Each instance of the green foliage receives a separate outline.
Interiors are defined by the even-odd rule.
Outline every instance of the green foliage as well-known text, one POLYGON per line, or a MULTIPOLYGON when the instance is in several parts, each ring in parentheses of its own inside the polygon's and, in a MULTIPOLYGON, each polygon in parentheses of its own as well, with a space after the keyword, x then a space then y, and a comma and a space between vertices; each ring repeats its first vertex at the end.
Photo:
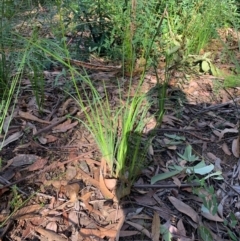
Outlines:
POLYGON ((169 230, 169 228, 167 226, 163 225, 161 225, 160 230, 161 236, 162 234, 162 239, 165 241, 171 241, 173 237, 173 236, 169 230))
POLYGON ((212 241, 214 240, 210 231, 207 227, 202 225, 203 226, 199 226, 197 230, 199 234, 199 235, 203 241, 212 241))
POLYGON ((13 210, 16 210, 17 209, 22 205, 23 201, 20 194, 18 192, 17 186, 15 185, 13 185, 11 189, 12 191, 12 198, 10 202, 10 206, 11 206, 13 210))
POLYGON ((199 157, 193 154, 192 151, 192 147, 191 145, 187 145, 183 154, 177 153, 178 154, 180 158, 179 163, 181 162, 183 164, 179 165, 173 165, 169 166, 170 171, 165 173, 158 174, 151 178, 151 184, 154 184, 155 182, 169 178, 183 172, 187 174, 191 177, 191 176, 195 176, 197 174, 203 176, 202 180, 197 180, 203 183, 207 179, 211 178, 218 179, 224 179, 221 175, 222 173, 218 171, 212 173, 214 166, 213 164, 207 165, 204 160, 202 160, 196 164, 192 166, 191 165, 200 159, 199 158, 199 157), (206 176, 204 175, 209 174, 206 176))
MULTIPOLYGON (((128 97, 124 105, 115 107, 111 106, 106 88, 104 86, 105 95, 104 100, 89 79, 85 78, 85 83, 90 87, 93 100, 89 99, 86 94, 82 95, 78 94, 78 98, 77 100, 82 110, 87 110, 86 109, 86 105, 84 105, 83 98, 87 98, 87 102, 91 112, 84 111, 86 119, 86 121, 78 120, 85 125, 92 134, 101 152, 102 156, 106 161, 112 172, 112 175, 123 179, 127 177, 130 183, 135 178, 137 173, 141 169, 146 152, 147 147, 141 147, 141 134, 145 124, 144 119, 149 108, 148 104, 144 104, 145 96, 136 94, 133 98, 128 97)), ((121 91, 119 88, 119 94, 120 102, 122 102, 121 91)))
POLYGON ((230 75, 225 77, 224 80, 224 87, 228 88, 231 87, 229 88, 234 87, 232 88, 236 87, 240 87, 240 76, 239 74, 237 75, 230 75))
POLYGON ((26 2, 22 2, 18 3, 12 0, 4 0, 0 2, 0 97, 1 101, 0 106, 0 133, 2 133, 3 122, 6 116, 13 96, 16 92, 18 90, 17 85, 19 88, 19 80, 23 72, 26 55, 27 48, 23 50, 22 46, 23 42, 15 35, 17 22, 16 22, 20 16, 19 15, 19 11, 22 7, 26 7, 26 2))
POLYGON ((180 157, 184 160, 189 161, 187 162, 192 162, 198 160, 199 158, 193 154, 192 153, 192 147, 191 145, 187 145, 187 147, 186 147, 183 155, 179 153, 178 152, 179 157, 180 157))
POLYGON ((179 44, 185 53, 184 55, 193 54, 198 53, 215 34, 216 29, 229 24, 232 20, 236 18, 237 14, 237 10, 236 6, 235 1, 231 0, 222 1, 214 0, 215 1, 209 0, 202 1, 200 0, 194 1, 188 0, 176 1, 172 0, 168 2, 168 17, 165 23, 165 27, 164 31, 167 41, 171 41, 174 46, 179 44))

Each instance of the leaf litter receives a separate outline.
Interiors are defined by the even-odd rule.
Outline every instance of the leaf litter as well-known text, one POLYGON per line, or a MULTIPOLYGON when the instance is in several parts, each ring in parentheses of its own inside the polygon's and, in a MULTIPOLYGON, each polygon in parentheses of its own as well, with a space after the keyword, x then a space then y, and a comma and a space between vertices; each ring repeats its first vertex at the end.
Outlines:
MULTIPOLYGON (((166 111, 160 128, 151 128, 157 124, 150 123, 144 135, 147 136, 154 132, 147 158, 148 164, 133 185, 129 194, 119 200, 117 194, 118 180, 110 178, 110 173, 99 161, 99 153, 91 135, 80 123, 72 119, 81 116, 81 111, 72 99, 65 100, 63 93, 56 87, 53 95, 46 86, 45 95, 49 97, 45 105, 45 113, 40 116, 33 102, 29 104, 26 100, 17 104, 18 114, 7 118, 9 126, 6 139, 1 141, 3 148, 1 155, 3 161, 0 174, 1 222, 1 239, 7 235, 11 240, 27 239, 46 240, 168 240, 173 237, 179 240, 193 240, 201 238, 205 240, 224 240, 229 234, 238 235, 240 202, 237 198, 240 192, 239 184, 240 176, 239 147, 239 121, 236 117, 236 105, 239 106, 239 90, 231 92, 232 96, 228 96, 224 91, 217 96, 213 94, 211 76, 204 75, 192 79, 187 83, 183 81, 181 89, 169 84, 166 105, 166 111), (212 188, 201 186, 203 182, 211 184, 212 188), (61 103, 55 105, 58 99, 61 103)), ((114 93, 113 80, 119 67, 99 65, 93 64, 88 65, 94 73, 90 73, 100 90, 102 86, 99 78, 106 80, 107 91, 114 93)), ((150 92, 155 75, 149 70, 143 92, 150 92)), ((19 98, 24 99, 24 94, 31 93, 31 86, 27 84, 25 91, 19 98)), ((50 71, 46 77, 50 79, 57 77, 50 71)), ((76 65, 85 66, 82 62, 71 60, 76 65)), ((124 81, 121 88, 126 88, 124 81)), ((139 79, 134 76, 136 84, 139 79)))

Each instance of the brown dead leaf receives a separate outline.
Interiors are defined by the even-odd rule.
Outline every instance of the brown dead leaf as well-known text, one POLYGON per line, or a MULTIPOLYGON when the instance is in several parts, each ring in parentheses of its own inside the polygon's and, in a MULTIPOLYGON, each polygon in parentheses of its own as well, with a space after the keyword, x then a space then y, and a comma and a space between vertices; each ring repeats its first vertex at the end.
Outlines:
POLYGON ((157 123, 156 118, 155 117, 151 118, 149 121, 148 119, 148 124, 147 122, 144 128, 143 133, 146 134, 148 133, 156 127, 157 123))
MULTIPOLYGON (((236 128, 227 128, 223 130, 222 130, 218 135, 220 141, 222 139, 225 133, 238 133, 238 129, 236 128)), ((215 135, 215 132, 214 133, 215 135)))
POLYGON ((47 161, 46 159, 42 158, 38 158, 34 163, 27 168, 29 172, 30 171, 33 171, 41 169, 46 165, 47 161))
POLYGON ((6 192, 10 189, 8 188, 1 188, 0 191, 0 197, 6 192))
POLYGON ((23 134, 23 133, 24 132, 20 131, 18 132, 17 132, 13 134, 7 138, 2 142, 0 142, 0 147, 2 148, 6 146, 12 142, 13 142, 19 139, 23 134))
POLYGON ((36 155, 30 154, 19 154, 13 158, 7 162, 12 164, 10 165, 14 167, 19 167, 32 164, 37 161, 37 160, 41 158, 40 157, 36 155))
POLYGON ((80 219, 79 220, 80 225, 81 227, 90 228, 90 229, 95 228, 93 229, 97 228, 97 225, 94 221, 93 223, 91 217, 81 215, 80 219))
POLYGON ((232 152, 235 157, 239 158, 239 137, 235 139, 234 139, 232 143, 232 152))
POLYGON ((13 118, 13 117, 14 116, 10 115, 8 116, 4 119, 4 120, 2 128, 5 134, 6 132, 7 134, 8 129, 13 118))
POLYGON ((9 216, 9 214, 7 213, 3 213, 5 214, 0 214, 0 222, 4 222, 9 216))
POLYGON ((78 226, 79 226, 79 220, 78 213, 74 210, 72 210, 69 212, 68 219, 71 224, 71 225, 78 226))
POLYGON ((214 153, 209 152, 208 151, 207 156, 214 161, 218 158, 213 154, 214 153))
POLYGON ((119 236, 122 237, 127 237, 139 234, 141 233, 138 231, 129 231, 123 230, 121 231, 120 232, 119 236))
POLYGON ((46 135, 45 138, 47 139, 47 143, 51 143, 55 142, 58 138, 52 135, 46 135))
POLYGON ((22 234, 22 240, 27 239, 27 236, 31 235, 33 227, 33 225, 31 223, 27 222, 24 230, 24 227, 21 234, 22 234))
POLYGON ((168 197, 170 201, 174 206, 177 210, 189 216, 194 222, 198 223, 199 221, 199 217, 195 210, 193 210, 190 206, 186 204, 174 197, 170 196, 171 197, 168 197))
POLYGON ((52 231, 44 229, 40 227, 36 227, 38 228, 35 228, 35 232, 36 231, 41 234, 44 238, 47 238, 47 240, 52 241, 67 241, 67 238, 65 238, 62 236, 52 231))
POLYGON ((89 204, 92 193, 93 192, 89 192, 84 195, 79 198, 83 201, 84 205, 85 203, 85 207, 89 212, 90 213, 94 213, 99 216, 102 220, 105 220, 105 218, 99 210, 94 209, 92 205, 89 204))
POLYGON ((214 130, 213 129, 213 133, 220 138, 219 139, 219 141, 222 137, 222 135, 220 131, 214 130))
MULTIPOLYGON (((124 215, 125 217, 125 210, 119 209, 113 209, 111 207, 108 211, 108 216, 106 217, 106 221, 110 223, 113 223, 117 221, 115 220, 121 219, 124 215)), ((106 208, 105 206, 102 208, 106 208)))
POLYGON ((215 161, 214 166, 214 170, 217 171, 222 171, 221 162, 223 161, 219 158, 218 157, 215 161))
POLYGON ((174 236, 177 234, 178 234, 178 229, 174 226, 170 224, 168 229, 170 233, 174 236))
POLYGON ((125 210, 121 209, 119 209, 120 215, 121 216, 116 227, 117 232, 116 235, 116 241, 119 241, 120 232, 125 221, 126 215, 126 214, 125 210))
MULTIPOLYGON (((47 143, 47 139, 42 136, 38 136, 37 138, 40 143, 44 145, 47 143)), ((36 133, 35 131, 34 135, 36 133)))
POLYGON ((222 222, 225 221, 216 214, 214 215, 212 214, 208 211, 205 212, 201 211, 201 215, 207 219, 213 221, 218 222, 222 222))
POLYGON ((72 184, 66 185, 65 189, 66 191, 66 195, 70 200, 70 202, 75 203, 78 199, 78 194, 80 190, 80 185, 78 183, 74 183, 72 184))
POLYGON ((51 122, 43 120, 42 120, 31 114, 27 112, 24 112, 19 110, 18 115, 19 113, 19 116, 25 119, 29 120, 34 121, 45 124, 50 124, 51 122))
POLYGON ((179 187, 181 186, 181 181, 175 176, 173 177, 172 178, 174 183, 179 187))
POLYGON ((154 150, 152 145, 150 144, 148 148, 148 154, 152 156, 154 156, 154 150))
POLYGON ((155 210, 154 213, 152 223, 152 229, 151 233, 152 241, 159 241, 160 235, 160 218, 157 212, 155 210))
POLYGON ((31 142, 27 142, 29 143, 23 144, 21 146, 21 144, 15 147, 13 151, 15 153, 21 150, 22 149, 27 149, 30 145, 31 147, 31 142))
POLYGON ((79 232, 80 232, 81 235, 88 236, 93 235, 95 236, 103 239, 104 237, 115 238, 116 236, 117 231, 116 230, 112 230, 104 229, 99 227, 100 230, 96 229, 91 229, 81 228, 79 232))
POLYGON ((178 234, 179 232, 180 236, 186 236, 186 231, 182 221, 182 219, 180 219, 177 224, 178 234))
POLYGON ((102 164, 98 161, 88 158, 87 158, 85 159, 84 159, 88 164, 89 165, 93 164, 99 166, 102 164))
POLYGON ((76 177, 76 179, 82 179, 86 184, 90 183, 92 185, 97 188, 99 188, 99 182, 94 179, 89 175, 86 173, 80 168, 77 169, 78 173, 76 177))
POLYGON ((156 205, 157 202, 155 200, 152 196, 148 195, 140 195, 142 196, 138 196, 134 197, 135 201, 141 205, 141 204, 144 205, 149 205, 151 206, 156 205))
POLYGON ((49 180, 51 181, 46 181, 43 183, 47 186, 50 186, 51 185, 58 190, 59 190, 61 186, 66 186, 67 185, 67 181, 63 180, 62 181, 60 180, 49 180))
MULTIPOLYGON (((99 181, 99 175, 100 177, 99 167, 98 167, 91 165, 91 169, 93 173, 94 178, 98 183, 99 181)), ((106 185, 108 185, 107 182, 106 185)))
POLYGON ((116 189, 118 180, 116 179, 106 179, 104 180, 106 185, 106 186, 109 190, 113 190, 116 189))
POLYGON ((77 173, 76 167, 72 166, 67 166, 66 174, 65 177, 66 175, 66 180, 69 180, 67 181, 74 179, 76 177, 77 173))
POLYGON ((100 190, 103 195, 106 199, 113 199, 115 198, 114 194, 110 192, 108 188, 106 186, 105 181, 103 175, 103 171, 105 174, 106 166, 106 162, 104 158, 102 158, 101 161, 100 173, 99 180, 99 184, 100 190))
POLYGON ((72 230, 70 240, 73 241, 77 241, 81 240, 79 236, 79 232, 78 232, 77 228, 72 228, 71 232, 72 230))
POLYGON ((52 132, 54 133, 65 132, 71 129, 77 125, 78 123, 78 121, 76 121, 72 123, 71 124, 71 120, 69 119, 63 123, 59 125, 54 127, 52 132))
POLYGON ((56 222, 52 221, 50 222, 46 225, 46 229, 49 230, 54 231, 56 234, 57 230, 57 226, 56 222))
POLYGON ((170 125, 171 126, 175 126, 171 117, 172 116, 167 115, 164 115, 162 121, 164 123, 166 123, 170 125))
POLYGON ((17 220, 21 219, 32 218, 36 217, 36 213, 39 217, 38 211, 39 213, 39 211, 42 207, 41 205, 37 204, 33 205, 32 205, 24 207, 20 209, 14 214, 13 219, 19 219, 17 220))
POLYGON ((222 149, 224 152, 226 154, 230 156, 231 156, 232 153, 230 151, 225 141, 222 145, 222 149))
POLYGON ((59 108, 60 115, 63 116, 65 114, 67 114, 66 110, 69 105, 73 100, 74 99, 70 98, 66 100, 63 104, 61 108, 59 108))
POLYGON ((69 221, 68 212, 65 210, 64 209, 62 213, 63 221, 64 225, 68 227, 69 227, 69 221))
POLYGON ((31 219, 31 224, 35 226, 40 226, 42 223, 43 225, 43 223, 45 219, 45 217, 42 217, 41 214, 39 216, 31 219))
POLYGON ((130 221, 126 221, 126 223, 137 229, 139 231, 146 235, 147 237, 151 239, 151 235, 149 231, 141 225, 130 221))

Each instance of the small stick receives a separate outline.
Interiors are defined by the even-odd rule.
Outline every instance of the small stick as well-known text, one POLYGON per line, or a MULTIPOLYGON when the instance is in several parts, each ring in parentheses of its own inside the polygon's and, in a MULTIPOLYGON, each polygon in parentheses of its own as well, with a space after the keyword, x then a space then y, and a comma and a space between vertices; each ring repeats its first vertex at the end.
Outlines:
POLYGON ((220 108, 230 104, 235 104, 235 102, 240 100, 240 97, 234 99, 233 100, 223 103, 215 105, 212 105, 208 107, 204 108, 202 108, 204 109, 200 111, 195 114, 198 115, 206 112, 212 110, 220 108))
POLYGON ((77 113, 78 109, 76 107, 70 114, 65 116, 61 118, 57 121, 54 123, 53 123, 46 127, 40 130, 36 133, 33 135, 35 137, 40 134, 42 133, 50 130, 57 125, 65 121, 69 116, 69 115, 71 116, 77 113))
POLYGON ((191 184, 182 184, 179 186, 175 184, 157 184, 153 185, 149 184, 136 184, 132 186, 135 188, 175 188, 190 187, 198 187, 202 185, 198 183, 193 183, 191 184))

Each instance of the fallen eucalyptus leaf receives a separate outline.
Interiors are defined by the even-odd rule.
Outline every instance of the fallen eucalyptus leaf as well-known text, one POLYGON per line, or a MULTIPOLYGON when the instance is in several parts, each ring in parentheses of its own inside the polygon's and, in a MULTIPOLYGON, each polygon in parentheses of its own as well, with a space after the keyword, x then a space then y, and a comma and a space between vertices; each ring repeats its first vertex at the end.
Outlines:
POLYGON ((223 222, 223 219, 221 218, 216 214, 215 215, 211 214, 211 212, 203 205, 202 204, 201 211, 201 215, 207 219, 212 221, 219 222, 223 222))
POLYGON ((239 137, 235 139, 234 139, 232 143, 232 152, 234 156, 238 158, 239 156, 239 137))
POLYGON ((152 223, 152 231, 151 233, 152 241, 159 241, 160 235, 160 219, 159 215, 155 210, 154 213, 152 223))
POLYGON ((169 172, 163 173, 156 175, 155 176, 151 178, 151 184, 153 184, 157 182, 158 181, 166 179, 176 175, 180 173, 182 171, 176 170, 175 171, 171 171, 169 172))
POLYGON ((13 134, 6 139, 2 142, 0 142, 0 149, 6 146, 12 142, 13 142, 19 139, 23 134, 23 133, 24 132, 21 131, 17 132, 13 134))
POLYGON ((174 206, 177 210, 189 216, 194 222, 198 223, 199 221, 199 217, 195 210, 194 210, 188 205, 184 203, 178 199, 172 196, 168 197, 170 201, 174 206))

